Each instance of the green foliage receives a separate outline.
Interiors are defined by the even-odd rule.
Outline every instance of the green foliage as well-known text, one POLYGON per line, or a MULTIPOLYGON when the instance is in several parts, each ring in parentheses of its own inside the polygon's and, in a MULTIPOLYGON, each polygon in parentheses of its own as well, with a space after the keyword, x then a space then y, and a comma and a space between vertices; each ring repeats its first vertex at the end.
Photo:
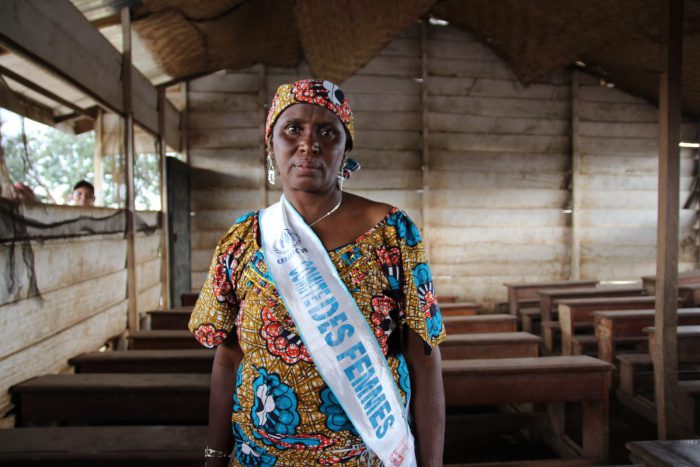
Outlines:
MULTIPOLYGON (((2 140, 8 171, 13 182, 21 182, 32 188, 40 202, 63 204, 68 203, 74 183, 84 179, 94 184, 94 173, 93 158, 95 139, 94 131, 75 136, 47 127, 28 132, 26 150, 21 133, 14 135, 3 135, 2 140)), ((136 195, 136 208, 140 210, 160 210, 159 173, 159 162, 157 154, 143 154, 135 156, 134 179, 136 195)), ((103 157, 104 175, 103 184, 104 206, 116 208, 124 205, 124 194, 119 186, 123 177, 123 161, 120 155, 103 157)))
POLYGON ((61 204, 65 203, 74 184, 81 179, 93 180, 93 163, 94 131, 77 136, 67 134, 49 128, 34 132, 28 138, 26 152, 21 133, 4 137, 2 142, 5 152, 5 159, 12 182, 21 182, 32 188, 40 201, 61 204))

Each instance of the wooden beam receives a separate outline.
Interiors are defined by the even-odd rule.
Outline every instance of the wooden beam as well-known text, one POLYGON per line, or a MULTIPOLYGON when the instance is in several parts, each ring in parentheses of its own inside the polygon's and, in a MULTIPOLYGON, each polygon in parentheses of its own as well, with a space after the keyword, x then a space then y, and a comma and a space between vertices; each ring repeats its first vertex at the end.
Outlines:
POLYGON ((683 0, 662 0, 661 5, 661 69, 659 97, 659 173, 658 196, 657 265, 656 303, 655 325, 656 329, 655 394, 657 413, 658 436, 660 440, 675 439, 681 434, 678 419, 678 405, 677 318, 679 234, 680 136, 681 112, 681 83, 683 24, 683 0))
POLYGON ((5 82, 0 82, 0 107, 4 108, 18 114, 44 124, 51 126, 55 125, 53 112, 50 108, 27 97, 15 92, 10 88, 3 83, 5 82))
POLYGON ((84 109, 44 88, 24 77, 0 65, 0 74, 22 85, 29 89, 41 94, 57 103, 69 108, 79 114, 92 118, 94 118, 94 112, 92 113, 86 109, 84 109))
POLYGON ((579 126, 579 105, 580 101, 579 92, 579 72, 574 70, 572 74, 571 102, 572 106, 571 126, 572 130, 571 147, 571 268, 570 279, 575 280, 580 279, 581 256, 581 211, 580 181, 581 159, 579 126))
MULTIPOLYGON (((135 201, 134 178, 134 121, 132 109, 132 80, 133 74, 126 72, 122 78, 124 120, 124 149, 125 157, 126 215, 127 265, 128 328, 130 333, 139 332, 139 322, 137 298, 137 285, 135 247, 135 201)), ((129 7, 121 9, 122 27, 122 39, 123 43, 122 62, 127 70, 131 68, 131 21, 129 7)))
MULTIPOLYGON (((428 93, 427 82, 429 78, 428 68, 429 24, 426 20, 421 20, 421 86, 421 122, 422 126, 421 143, 422 150, 421 157, 421 212, 423 237, 428 238, 429 223, 430 167, 429 138, 428 93)), ((426 254, 430 255, 430 241, 424 242, 426 254)))
POLYGON ((104 166, 103 143, 104 134, 103 131, 103 111, 98 109, 97 117, 95 123, 95 141, 93 155, 93 163, 94 177, 93 182, 95 198, 95 204, 98 206, 104 206, 104 166))
POLYGON ((164 88, 158 88, 159 131, 158 146, 160 161, 159 165, 161 205, 161 237, 160 244, 161 266, 161 307, 168 310, 171 306, 170 301, 170 267, 169 234, 167 184, 167 171, 165 131, 166 119, 166 105, 167 100, 164 88))
POLYGON ((258 133, 260 136, 260 143, 259 156, 260 160, 259 164, 262 170, 262 180, 260 186, 260 203, 259 205, 261 209, 267 207, 268 184, 267 177, 267 150, 264 139, 265 131, 265 111, 267 102, 266 89, 266 73, 265 64, 257 64, 258 68, 258 119, 258 133))
MULTIPOLYGON (((124 114, 124 101, 121 77, 122 57, 106 38, 94 27, 69 0, 46 1, 38 0, 3 0, 0 18, 0 42, 5 47, 28 58, 34 62, 50 70, 102 104, 120 114, 124 114)), ((134 111, 134 120, 153 133, 157 133, 157 91, 136 68, 130 66, 134 86, 133 91, 138 103, 134 111)), ((179 134, 168 135, 169 143, 178 148, 179 134)), ((174 107, 168 112, 178 112, 174 107)))

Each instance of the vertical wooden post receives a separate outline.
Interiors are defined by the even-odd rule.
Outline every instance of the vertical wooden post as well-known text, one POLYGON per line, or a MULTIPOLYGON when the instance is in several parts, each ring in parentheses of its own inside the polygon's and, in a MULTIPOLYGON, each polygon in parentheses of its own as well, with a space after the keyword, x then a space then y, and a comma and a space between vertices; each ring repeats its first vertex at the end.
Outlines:
POLYGON ((572 107, 571 130, 572 139, 571 146, 571 211, 571 267, 570 278, 575 280, 580 279, 581 253, 580 226, 581 209, 580 190, 580 177, 581 163, 579 126, 579 84, 580 86, 578 73, 575 69, 572 74, 571 91, 571 103, 572 107))
POLYGON ((165 88, 158 88, 158 132, 159 168, 159 176, 161 203, 161 235, 160 244, 161 266, 161 306, 165 309, 170 308, 170 262, 169 239, 168 204, 166 147, 165 132, 165 117, 166 99, 165 88))
POLYGON ((189 86, 187 81, 180 84, 183 97, 184 107, 180 113, 180 117, 181 153, 184 162, 189 164, 189 107, 189 91, 188 93, 189 86))
POLYGON ((267 183, 267 149, 264 140, 266 113, 266 72, 265 64, 258 64, 258 108, 259 134, 261 138, 259 153, 260 153, 261 166, 263 170, 263 175, 260 190, 260 209, 267 207, 268 200, 267 199, 268 192, 267 183))
POLYGON ((95 140, 93 156, 94 177, 93 182, 95 198, 95 204, 98 206, 104 206, 104 174, 103 133, 103 110, 98 107, 95 123, 95 140))
POLYGON ((681 79, 683 24, 683 0, 662 0, 661 23, 661 58, 662 72, 660 77, 659 100, 659 160, 656 312, 655 321, 656 335, 655 388, 658 434, 660 441, 679 437, 678 411, 677 336, 677 291, 679 243, 680 127, 681 119, 681 79))
POLYGON ((421 20, 421 78, 422 82, 421 97, 422 145, 421 182, 422 202, 421 207, 423 236, 429 240, 424 242, 425 251, 428 256, 430 255, 429 226, 429 213, 430 191, 429 181, 430 179, 430 163, 429 142, 430 138, 429 129, 428 106, 428 55, 429 25, 427 21, 421 20))
POLYGON ((130 9, 126 7, 121 9, 121 18, 123 49, 122 58, 122 71, 124 120, 124 140, 126 199, 125 198, 127 253, 127 288, 128 310, 128 328, 130 332, 137 332, 139 328, 139 321, 137 303, 137 295, 135 241, 135 203, 134 180, 134 127, 132 103, 131 26, 130 9))

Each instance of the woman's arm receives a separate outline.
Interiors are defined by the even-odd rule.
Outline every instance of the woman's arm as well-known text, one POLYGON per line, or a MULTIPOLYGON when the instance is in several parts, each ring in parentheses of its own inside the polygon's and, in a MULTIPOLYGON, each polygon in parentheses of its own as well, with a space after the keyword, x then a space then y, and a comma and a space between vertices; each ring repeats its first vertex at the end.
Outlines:
MULTIPOLYGON (((233 395, 235 390, 237 369, 242 357, 242 353, 236 339, 236 335, 233 331, 228 339, 217 347, 212 370, 210 393, 209 416, 208 447, 220 451, 231 453, 233 446, 233 439, 231 421, 233 406, 233 395)), ((206 458, 205 467, 226 467, 229 462, 229 458, 206 458)))
POLYGON ((430 355, 425 355, 424 344, 421 338, 409 329, 405 356, 410 370, 412 391, 411 410, 414 422, 416 438, 416 447, 419 466, 424 467, 431 467, 442 466, 443 460, 444 434, 445 428, 445 407, 441 365, 441 359, 439 347, 435 347, 430 355))

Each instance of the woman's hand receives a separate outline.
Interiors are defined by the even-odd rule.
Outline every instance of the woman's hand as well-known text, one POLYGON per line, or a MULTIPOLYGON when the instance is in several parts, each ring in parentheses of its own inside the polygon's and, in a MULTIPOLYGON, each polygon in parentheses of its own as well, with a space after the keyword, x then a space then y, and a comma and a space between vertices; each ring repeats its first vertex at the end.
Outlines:
MULTIPOLYGON (((233 406, 233 395, 235 390, 237 369, 243 357, 242 352, 236 340, 236 335, 233 331, 230 336, 221 344, 217 347, 212 370, 210 393, 208 447, 213 449, 229 453, 233 450, 233 439, 231 421, 233 406)), ((206 458, 205 467, 224 467, 228 465, 230 458, 206 458)))
POLYGON ((405 355, 409 367, 412 391, 411 406, 415 429, 418 464, 422 467, 442 467, 443 457, 445 422, 445 407, 441 365, 441 357, 439 347, 434 348, 430 355, 425 354, 423 340, 416 334, 409 329, 405 355))

